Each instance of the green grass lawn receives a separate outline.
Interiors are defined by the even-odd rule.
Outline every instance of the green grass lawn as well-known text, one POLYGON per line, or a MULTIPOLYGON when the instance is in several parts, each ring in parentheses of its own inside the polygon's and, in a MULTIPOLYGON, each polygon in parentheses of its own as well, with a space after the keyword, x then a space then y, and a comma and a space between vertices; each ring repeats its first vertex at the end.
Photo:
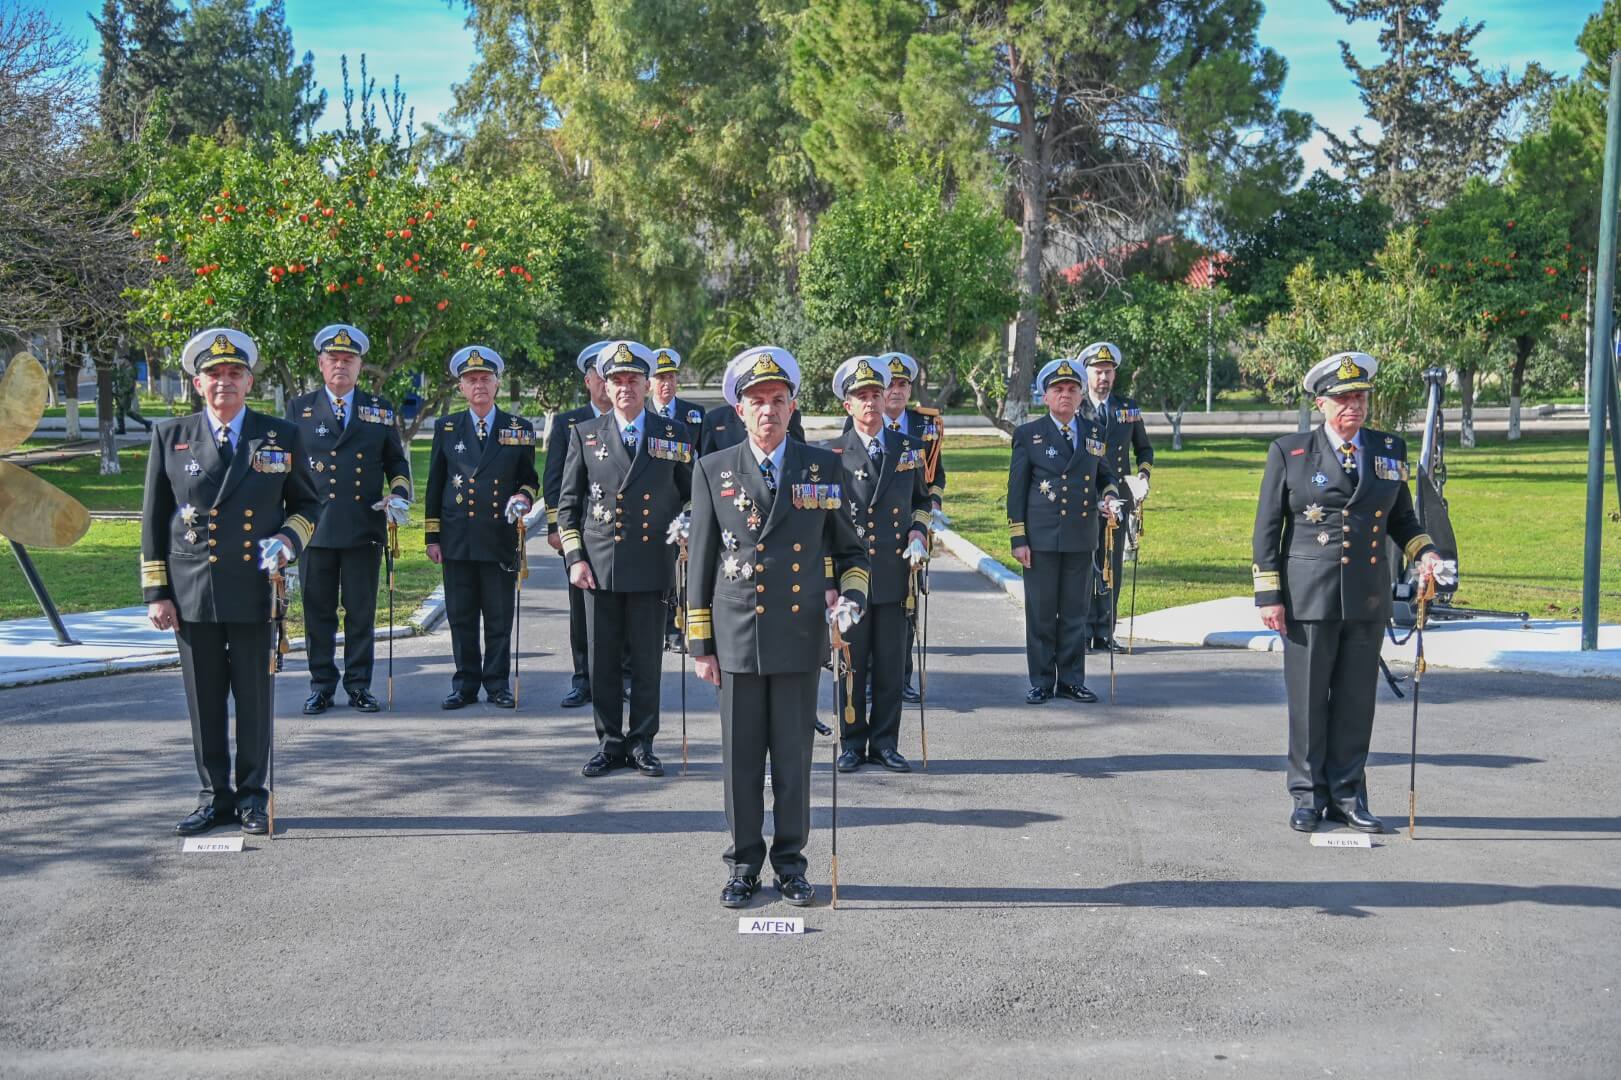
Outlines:
MULTIPOLYGON (((1573 617, 1579 610, 1583 558, 1587 445, 1585 437, 1562 435, 1483 444, 1472 450, 1448 447, 1448 503, 1461 551, 1462 586, 1455 598, 1460 605, 1529 611, 1536 617, 1573 617)), ((1138 581, 1137 609, 1141 612, 1250 592, 1251 538, 1255 505, 1268 439, 1193 439, 1179 453, 1158 446, 1138 581)), ((949 477, 946 505, 957 529, 1010 568, 1017 569, 1009 548, 1005 514, 1007 443, 987 437, 952 437, 948 444, 949 477)), ((1621 623, 1621 525, 1605 521, 1601 618, 1621 623)), ((1608 472, 1605 505, 1613 513, 1616 503, 1614 462, 1608 472)))
MULTIPOLYGON (((60 550, 30 549, 30 553, 58 609, 66 614, 141 604, 139 580, 139 522, 133 521, 94 521, 85 537, 71 548, 60 550)), ((146 449, 128 449, 119 454, 123 472, 116 476, 100 476, 98 457, 79 458, 64 464, 41 466, 33 471, 74 495, 91 510, 140 510, 147 455, 146 449)), ((421 532, 422 516, 420 502, 412 506, 411 522, 400 531, 401 556, 396 565, 395 621, 404 622, 419 603, 441 580, 440 568, 427 561, 421 532)), ((12 569, 0 569, 0 619, 31 617, 41 614, 32 594, 12 563, 12 569)), ((429 443, 412 445, 412 464, 419 500, 426 485, 429 443)), ((302 634, 302 611, 296 600, 290 611, 290 629, 302 634)), ((379 618, 385 618, 387 597, 386 580, 380 581, 379 618)), ((537 470, 543 467, 543 455, 537 455, 537 470)))

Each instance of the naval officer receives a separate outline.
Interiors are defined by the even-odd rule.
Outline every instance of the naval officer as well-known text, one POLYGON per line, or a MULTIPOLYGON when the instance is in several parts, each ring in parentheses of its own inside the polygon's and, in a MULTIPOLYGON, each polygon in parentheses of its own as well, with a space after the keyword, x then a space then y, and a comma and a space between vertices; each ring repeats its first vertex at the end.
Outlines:
POLYGON ((181 364, 204 403, 203 411, 156 424, 145 479, 141 533, 141 582, 151 625, 176 633, 201 790, 197 806, 173 831, 191 836, 239 821, 244 833, 267 834, 273 715, 273 678, 270 667, 277 636, 267 571, 278 570, 305 550, 322 512, 297 427, 245 407, 259 353, 252 339, 235 329, 213 328, 197 334, 182 347, 181 364), (235 702, 237 755, 232 773, 230 703, 235 702))
POLYGON ((858 622, 867 591, 869 557, 844 507, 839 456, 791 439, 787 429, 800 379, 797 363, 787 351, 765 345, 743 351, 728 364, 722 389, 747 431, 746 440, 700 458, 693 478, 687 636, 698 675, 719 687, 729 844, 723 857, 730 871, 720 899, 724 907, 745 907, 759 888, 762 869, 770 861, 779 893, 789 904, 807 906, 815 899, 804 852, 810 828, 810 776, 819 675, 829 655, 829 622, 846 632, 858 622), (774 834, 769 853, 763 836, 765 768, 769 756, 773 795, 774 834))
POLYGON ((1365 427, 1378 360, 1366 353, 1344 351, 1315 364, 1302 381, 1324 419, 1315 430, 1279 437, 1269 448, 1252 535, 1254 590, 1263 625, 1282 634, 1289 721, 1287 784, 1294 805, 1289 823, 1296 831, 1314 831, 1325 816, 1362 832, 1381 833, 1384 825, 1368 808, 1365 771, 1373 723, 1380 648, 1393 601, 1388 542, 1394 542, 1418 574, 1444 580, 1452 573, 1419 523, 1408 486, 1409 468, 1405 443, 1400 437, 1365 427))

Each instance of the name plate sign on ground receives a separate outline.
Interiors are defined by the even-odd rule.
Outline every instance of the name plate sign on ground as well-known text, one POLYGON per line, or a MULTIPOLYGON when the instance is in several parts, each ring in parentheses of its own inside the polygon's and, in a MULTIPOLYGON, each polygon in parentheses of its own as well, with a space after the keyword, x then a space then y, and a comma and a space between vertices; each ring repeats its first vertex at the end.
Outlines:
POLYGON ((780 934, 791 935, 804 933, 804 919, 799 917, 777 918, 763 918, 739 917, 738 934, 780 934))
POLYGON ((241 834, 229 837, 188 837, 183 840, 182 853, 204 852, 209 853, 239 853, 243 851, 244 838, 241 834))
POLYGON ((1373 846, 1372 835, 1357 833, 1332 833, 1330 834, 1312 834, 1311 839, 1312 845, 1318 847, 1371 849, 1373 846))

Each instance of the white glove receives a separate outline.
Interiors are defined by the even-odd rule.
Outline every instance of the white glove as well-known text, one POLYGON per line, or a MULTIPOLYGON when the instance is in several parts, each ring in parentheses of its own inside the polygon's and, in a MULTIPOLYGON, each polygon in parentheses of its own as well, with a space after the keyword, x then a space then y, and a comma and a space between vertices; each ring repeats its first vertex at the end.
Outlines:
POLYGON ((1148 478, 1138 475, 1129 478, 1125 481, 1135 503, 1140 504, 1148 497, 1150 486, 1148 478))
POLYGON ((1456 560, 1443 559, 1435 567, 1433 573, 1433 579, 1438 586, 1455 586, 1458 582, 1458 568, 1456 560))
POLYGON ((667 530, 666 543, 673 545, 687 541, 690 535, 690 512, 685 511, 671 522, 667 530))
POLYGON ((389 522, 397 526, 402 526, 408 524, 409 501, 397 495, 390 495, 372 506, 372 510, 382 510, 389 522))
POLYGON ((1122 505, 1118 499, 1111 496, 1103 499, 1100 503, 1100 509, 1110 518, 1118 522, 1120 519, 1120 513, 1122 505))
POLYGON ((931 529, 935 532, 939 532, 947 527, 947 522, 942 510, 934 508, 931 512, 931 529))
POLYGON ((526 515, 532 505, 530 499, 522 494, 515 494, 509 498, 505 508, 505 518, 508 523, 514 523, 526 515))
POLYGON ((260 568, 266 572, 279 569, 287 562, 291 554, 289 547, 280 537, 272 537, 258 541, 260 553, 260 568))
POLYGON ((929 559, 930 554, 921 538, 914 536, 905 550, 905 554, 911 566, 915 568, 929 559))
POLYGON ((847 597, 840 597, 833 607, 827 610, 827 619, 830 624, 836 624, 841 634, 847 632, 860 621, 862 614, 861 608, 847 597))

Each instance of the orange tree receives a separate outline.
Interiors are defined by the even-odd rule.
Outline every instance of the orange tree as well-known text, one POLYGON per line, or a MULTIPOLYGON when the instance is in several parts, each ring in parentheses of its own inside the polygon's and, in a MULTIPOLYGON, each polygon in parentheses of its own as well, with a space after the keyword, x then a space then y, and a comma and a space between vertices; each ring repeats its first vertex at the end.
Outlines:
POLYGON ((608 291, 589 216, 563 200, 536 173, 497 178, 466 175, 446 166, 423 172, 403 164, 395 149, 325 135, 303 149, 280 145, 267 160, 246 149, 194 138, 184 147, 158 149, 148 161, 149 182, 135 227, 160 270, 150 285, 130 291, 134 318, 158 345, 174 347, 207 325, 232 325, 255 337, 270 375, 289 387, 317 370, 310 339, 322 325, 347 321, 365 330, 373 343, 362 378, 398 401, 420 374, 425 417, 435 411, 451 390, 444 364, 452 350, 476 340, 498 349, 512 364, 513 380, 526 377, 538 388, 566 383, 577 338, 583 344, 607 311, 608 291))

